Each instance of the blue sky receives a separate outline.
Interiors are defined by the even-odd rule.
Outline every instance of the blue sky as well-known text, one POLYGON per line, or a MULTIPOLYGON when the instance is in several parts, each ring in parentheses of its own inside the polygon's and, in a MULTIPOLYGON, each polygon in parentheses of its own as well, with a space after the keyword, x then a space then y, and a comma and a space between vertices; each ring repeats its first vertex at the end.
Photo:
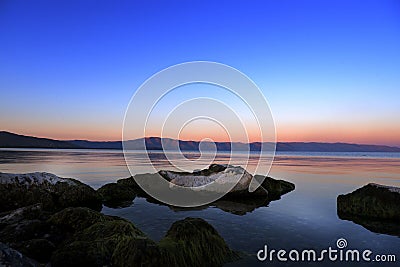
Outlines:
POLYGON ((166 67, 187 61, 206 60, 224 63, 240 70, 258 84, 268 100, 275 118, 279 141, 336 141, 400 145, 399 106, 400 83, 400 2, 394 1, 5 1, 0 2, 0 83, 1 89, 0 108, 2 129, 22 133, 64 139, 84 139, 107 140, 120 138, 123 116, 130 98, 136 89, 150 76, 166 67))

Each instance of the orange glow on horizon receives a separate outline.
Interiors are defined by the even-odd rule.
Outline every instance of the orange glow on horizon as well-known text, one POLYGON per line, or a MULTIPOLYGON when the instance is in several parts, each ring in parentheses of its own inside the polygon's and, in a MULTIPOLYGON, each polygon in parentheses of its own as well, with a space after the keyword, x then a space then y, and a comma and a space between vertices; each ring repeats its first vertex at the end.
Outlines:
MULTIPOLYGON (((324 124, 299 124, 277 124, 277 142, 327 142, 332 143, 336 142, 349 143, 400 146, 400 124, 379 123, 375 124, 361 123, 324 124)), ((47 127, 44 124, 43 127, 9 127, 2 130, 24 135, 61 140, 79 140, 102 141, 117 141, 122 139, 122 127, 118 125, 111 127, 105 128, 99 125, 76 125, 72 126, 64 125, 47 127)), ((229 136, 222 130, 212 129, 212 134, 210 134, 210 128, 205 127, 183 130, 178 139, 184 140, 199 141, 208 138, 220 142, 229 142, 229 136)), ((257 130, 248 132, 250 142, 256 142, 260 140, 257 130)), ((160 131, 148 131, 146 137, 157 137, 161 136, 160 131)), ((246 140, 236 140, 232 137, 233 141, 238 141, 243 142, 246 140)), ((172 137, 165 134, 164 137, 172 137)), ((139 138, 144 136, 138 136, 134 138, 139 138)))

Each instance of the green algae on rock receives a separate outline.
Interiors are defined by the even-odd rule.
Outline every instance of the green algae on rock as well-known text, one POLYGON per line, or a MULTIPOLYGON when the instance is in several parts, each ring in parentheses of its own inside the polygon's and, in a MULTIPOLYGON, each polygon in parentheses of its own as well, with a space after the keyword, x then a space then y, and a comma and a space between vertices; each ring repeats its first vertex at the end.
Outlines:
POLYGON ((227 262, 233 261, 239 259, 239 255, 228 247, 224 240, 214 228, 208 223, 202 219, 190 217, 176 222, 171 226, 166 235, 160 242, 160 247, 164 249, 165 253, 171 255, 165 259, 169 260, 168 264, 175 266, 220 266, 227 262))
POLYGON ((373 232, 378 233, 400 236, 400 188, 371 183, 358 189, 351 193, 344 195, 339 195, 337 198, 337 211, 339 219, 348 220, 360 225, 373 232))
POLYGON ((339 215, 347 215, 347 214, 380 219, 385 220, 395 220, 400 221, 400 188, 387 186, 371 183, 370 183, 346 195, 339 195, 337 198, 337 210, 339 215))
POLYGON ((136 195, 135 191, 131 187, 122 185, 121 183, 110 183, 104 185, 97 190, 97 191, 101 197, 104 205, 113 208, 129 206, 132 202, 136 196, 136 195))
POLYGON ((0 212, 12 210, 22 207, 38 203, 42 203, 44 210, 55 211, 68 207, 73 207, 82 206, 91 208, 96 210, 100 210, 102 206, 101 201, 96 191, 89 186, 77 180, 69 178, 62 178, 50 173, 39 172, 34 173, 20 174, 0 173, 0 212))

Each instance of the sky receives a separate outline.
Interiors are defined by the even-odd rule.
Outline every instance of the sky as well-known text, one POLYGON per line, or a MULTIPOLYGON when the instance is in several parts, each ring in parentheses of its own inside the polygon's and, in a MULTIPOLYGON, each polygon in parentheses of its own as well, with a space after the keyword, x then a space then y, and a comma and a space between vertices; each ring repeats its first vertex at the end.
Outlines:
MULTIPOLYGON (((219 62, 240 70, 258 85, 268 102, 274 118, 278 141, 302 141, 343 142, 400 146, 400 1, 287 1, 39 1, 1 0, 0 5, 0 129, 23 134, 60 139, 120 140, 125 111, 137 88, 151 76, 167 67, 184 62, 197 60, 219 62)), ((220 142, 225 138, 222 130, 194 123, 191 128, 184 129, 184 139, 199 139, 213 137, 220 142)), ((219 99, 229 99, 224 93, 194 86, 182 94, 189 98, 201 91, 219 99)), ((171 104, 166 98, 159 108, 159 115, 166 111, 171 104)), ((236 100, 226 100, 235 107, 236 100)))

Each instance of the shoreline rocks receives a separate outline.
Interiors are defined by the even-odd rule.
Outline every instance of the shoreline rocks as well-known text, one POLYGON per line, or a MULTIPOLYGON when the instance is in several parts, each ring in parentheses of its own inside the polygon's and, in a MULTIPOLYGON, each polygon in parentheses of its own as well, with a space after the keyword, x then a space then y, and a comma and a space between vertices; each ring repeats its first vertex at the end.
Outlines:
POLYGON ((0 250, 3 254, 0 258, 4 263, 15 263, 20 262, 33 263, 29 265, 22 264, 19 266, 37 266, 50 263, 53 267, 74 266, 204 266, 220 266, 225 263, 239 258, 238 254, 230 249, 224 240, 210 224, 199 218, 187 218, 174 223, 164 238, 158 243, 150 239, 130 222, 119 217, 106 215, 86 207, 70 207, 53 214, 38 212, 39 206, 29 206, 23 211, 17 210, 1 218, 2 222, 11 223, 0 228, 0 250), (9 251, 5 255, 2 250, 9 251), (20 216, 25 213, 27 217, 20 216))
POLYGON ((55 211, 68 207, 85 206, 97 210, 101 210, 102 206, 101 200, 95 190, 89 186, 77 180, 70 178, 62 178, 50 173, 42 172, 36 172, 34 173, 19 174, 5 173, 0 173, 0 212, 8 211, 38 203, 42 203, 44 210, 55 211))
POLYGON ((132 201, 136 194, 132 187, 126 187, 124 183, 129 183, 130 179, 108 185, 97 191, 88 186, 73 179, 61 178, 49 173, 8 174, 0 173, 0 200, 9 202, 2 203, 0 211, 0 263, 9 266, 124 266, 138 265, 143 266, 183 266, 187 265, 196 266, 220 266, 229 261, 235 260, 239 258, 238 254, 230 249, 224 240, 212 226, 202 219, 198 218, 188 218, 174 223, 168 233, 161 242, 155 242, 150 239, 131 222, 122 218, 103 214, 98 211, 102 201, 106 203, 115 199, 132 201))

